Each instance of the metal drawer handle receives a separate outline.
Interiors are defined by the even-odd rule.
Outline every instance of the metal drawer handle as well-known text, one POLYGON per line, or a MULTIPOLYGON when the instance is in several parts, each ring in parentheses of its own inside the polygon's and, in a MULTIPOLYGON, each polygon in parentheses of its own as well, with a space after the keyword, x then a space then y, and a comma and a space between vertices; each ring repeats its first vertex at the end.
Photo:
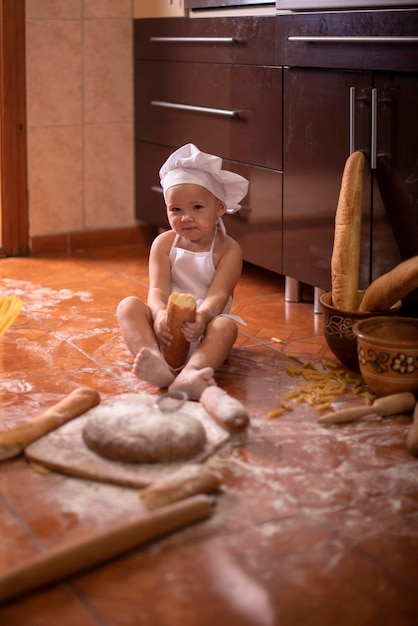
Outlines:
POLYGON ((349 94, 349 151, 351 155, 355 150, 355 128, 356 122, 355 115, 355 111, 356 95, 354 87, 350 87, 349 94))
POLYGON ((330 43, 384 43, 395 44, 418 43, 418 37, 414 36, 400 36, 396 37, 382 36, 289 36, 287 41, 294 42, 330 43))
POLYGON ((230 117, 230 118, 239 116, 239 111, 228 109, 222 109, 207 107, 175 103, 163 101, 151 101, 151 106, 162 107, 172 109, 214 114, 220 116, 226 117, 230 117))
POLYGON ((370 161, 370 165, 371 169, 376 169, 377 165, 377 112, 378 96, 376 88, 372 88, 371 93, 371 144, 370 161))
POLYGON ((161 186, 153 185, 151 187, 151 191, 154 192, 161 194, 163 194, 163 190, 161 186))
POLYGON ((231 44, 238 43, 238 39, 231 37, 162 37, 155 36, 150 38, 150 42, 176 43, 211 43, 209 44, 218 43, 224 43, 231 44))

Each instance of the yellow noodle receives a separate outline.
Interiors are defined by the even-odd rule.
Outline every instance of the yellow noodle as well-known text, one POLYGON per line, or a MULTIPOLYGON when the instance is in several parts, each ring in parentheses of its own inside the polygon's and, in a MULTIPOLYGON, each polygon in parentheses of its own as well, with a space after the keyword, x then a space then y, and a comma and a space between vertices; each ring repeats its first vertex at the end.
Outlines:
POLYGON ((315 410, 321 412, 319 411, 329 410, 332 408, 330 403, 329 402, 325 402, 325 403, 318 405, 315 408, 315 410))
MULTIPOLYGON (((299 384, 297 389, 288 391, 283 397, 282 406, 289 410, 289 400, 296 404, 304 403, 320 411, 332 408, 331 403, 340 395, 350 391, 357 395, 360 394, 365 396, 367 403, 372 403, 374 398, 369 394, 365 395, 363 382, 360 377, 351 372, 347 372, 334 363, 325 359, 321 361, 322 369, 319 369, 312 361, 307 361, 300 367, 293 365, 287 365, 286 370, 287 374, 292 377, 299 377, 302 379, 299 384)), ((298 356, 289 352, 286 356, 299 362, 300 360, 298 356)))
POLYGON ((293 409, 293 408, 289 403, 282 401, 281 403, 281 407, 288 411, 292 411, 293 409))
POLYGON ((9 296, 0 296, 0 336, 4 334, 17 317, 19 315, 22 305, 21 299, 14 295, 9 296))
POLYGON ((300 359, 299 355, 292 353, 287 353, 286 356, 288 358, 296 361, 301 362, 300 359))
POLYGON ((270 419, 281 416, 285 411, 285 409, 283 408, 281 408, 267 412, 267 418, 270 419))

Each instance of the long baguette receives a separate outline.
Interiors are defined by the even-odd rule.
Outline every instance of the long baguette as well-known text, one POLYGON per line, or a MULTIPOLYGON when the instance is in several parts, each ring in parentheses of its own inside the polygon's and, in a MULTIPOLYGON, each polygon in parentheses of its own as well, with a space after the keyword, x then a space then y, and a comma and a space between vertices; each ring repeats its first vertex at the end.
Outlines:
POLYGON ((199 494, 207 494, 212 493, 218 489, 221 483, 220 478, 208 468, 202 465, 194 464, 188 465, 186 464, 178 470, 162 478, 141 491, 139 495, 142 501, 150 511, 190 497, 199 494))
POLYGON ((100 402, 100 395, 96 390, 85 386, 77 388, 61 401, 49 408, 44 412, 36 417, 8 431, 0 433, 0 460, 8 459, 19 455, 31 443, 68 421, 82 414, 100 402))
POLYGON ((343 173, 340 192, 335 217, 335 228, 333 249, 331 261, 332 301, 333 306, 346 311, 353 311, 357 309, 358 303, 358 293, 360 258, 361 219, 362 213, 362 198, 365 158, 362 152, 358 151, 351 154, 347 159, 343 173))
POLYGON ((387 310, 397 302, 402 299, 418 287, 418 255, 402 262, 392 270, 381 276, 371 283, 365 292, 359 308, 360 311, 378 311, 387 310))
POLYGON ((173 292, 169 298, 167 308, 167 323, 173 336, 172 342, 164 351, 164 356, 168 364, 174 369, 180 368, 185 363, 189 350, 189 342, 187 342, 181 330, 183 323, 195 320, 196 306, 196 302, 192 296, 188 294, 173 292))

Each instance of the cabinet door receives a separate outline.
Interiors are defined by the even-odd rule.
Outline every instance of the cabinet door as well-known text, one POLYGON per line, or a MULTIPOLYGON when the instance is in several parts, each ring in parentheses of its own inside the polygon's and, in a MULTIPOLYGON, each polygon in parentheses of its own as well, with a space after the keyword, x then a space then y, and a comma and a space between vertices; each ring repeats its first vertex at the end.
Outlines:
MULTIPOLYGON (((354 150, 363 150, 368 157, 370 152, 369 130, 371 74, 367 72, 294 68, 285 68, 284 73, 284 106, 283 253, 283 273, 302 282, 327 290, 331 287, 330 263, 333 244, 335 215, 345 162, 350 153, 350 128, 353 134, 354 150), (350 93, 355 102, 350 117, 350 93)), ((360 287, 367 287, 370 279, 370 176, 366 167, 364 188, 360 274, 360 287)))
POLYGON ((418 75, 413 73, 376 72, 374 79, 374 94, 376 110, 373 123, 376 136, 376 166, 373 189, 373 233, 372 256, 372 278, 374 279, 391 269, 402 260, 418 254, 418 75))

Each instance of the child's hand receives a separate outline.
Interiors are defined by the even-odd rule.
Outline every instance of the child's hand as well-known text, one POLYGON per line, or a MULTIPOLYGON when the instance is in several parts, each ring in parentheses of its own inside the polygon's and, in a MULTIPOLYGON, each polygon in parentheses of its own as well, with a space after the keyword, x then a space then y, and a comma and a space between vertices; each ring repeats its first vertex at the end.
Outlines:
POLYGON ((161 346, 166 347, 172 342, 173 336, 167 324, 166 319, 166 310, 160 310, 156 316, 154 321, 153 328, 156 336, 161 346))
POLYGON ((206 327, 206 323, 202 315, 196 313, 195 322, 188 322, 184 323, 182 327, 182 331, 183 335, 188 342, 192 342, 198 339, 204 332, 206 327))

